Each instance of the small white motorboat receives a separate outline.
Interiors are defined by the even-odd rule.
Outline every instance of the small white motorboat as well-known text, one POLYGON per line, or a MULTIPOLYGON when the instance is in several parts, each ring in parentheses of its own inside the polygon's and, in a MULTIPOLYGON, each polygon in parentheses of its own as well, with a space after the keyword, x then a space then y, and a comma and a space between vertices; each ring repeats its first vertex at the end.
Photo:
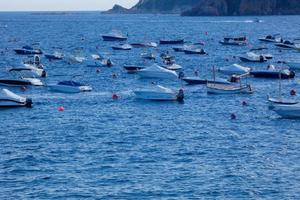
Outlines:
POLYGON ((184 93, 182 89, 181 88, 178 92, 173 90, 159 85, 155 85, 153 88, 149 89, 142 89, 134 91, 134 95, 135 94, 137 99, 151 100, 158 101, 183 101, 184 97, 184 93))
POLYGON ((74 93, 87 92, 92 91, 92 88, 90 86, 73 81, 61 81, 56 84, 50 85, 48 85, 49 90, 58 92, 69 93, 74 93))
POLYGON ((155 60, 156 58, 156 56, 152 53, 141 53, 141 57, 144 59, 151 60, 155 60))
POLYGON ((243 36, 241 37, 225 37, 222 42, 221 40, 219 43, 223 45, 228 45, 239 46, 243 46, 247 45, 247 38, 243 36))
POLYGON ((208 84, 207 85, 207 93, 210 94, 252 94, 253 92, 253 90, 251 86, 249 85, 236 85, 222 84, 210 83, 208 84))
POLYGON ((297 104, 288 105, 282 104, 274 104, 272 110, 282 117, 285 118, 290 118, 288 119, 296 118, 300 118, 300 105, 299 103, 297 104))
POLYGON ((32 100, 29 98, 22 97, 14 93, 7 89, 2 89, 0 93, 0 108, 4 108, 19 107, 28 107, 28 108, 32 107, 32 100))
POLYGON ((156 64, 154 64, 151 66, 137 71, 137 73, 138 75, 143 78, 153 78, 170 79, 178 79, 178 74, 175 72, 171 70, 166 69, 156 64))
POLYGON ((121 32, 114 30, 110 32, 110 33, 102 35, 103 40, 106 41, 125 41, 127 40, 127 36, 123 35, 121 32))
POLYGON ((53 52, 55 53, 49 54, 45 54, 45 57, 50 60, 62 60, 64 58, 64 54, 57 51, 53 52))
POLYGON ((280 43, 276 43, 275 46, 282 48, 289 49, 296 49, 300 48, 300 44, 296 44, 293 42, 286 40, 280 43))
POLYGON ((220 73, 228 75, 240 75, 248 73, 251 71, 251 68, 242 66, 237 64, 233 64, 233 65, 222 67, 218 70, 220 73))
POLYGON ((122 44, 124 45, 117 46, 113 46, 112 49, 115 50, 123 50, 127 51, 132 49, 132 46, 129 44, 122 44))
POLYGON ((36 74, 40 77, 46 77, 47 74, 45 70, 43 65, 41 64, 41 60, 39 55, 34 55, 33 61, 28 61, 24 62, 24 67, 32 70, 35 71, 36 74))
POLYGON ((248 56, 241 56, 240 59, 242 62, 265 62, 268 60, 263 56, 265 55, 259 55, 252 52, 248 52, 247 55, 248 56))
POLYGON ((278 43, 282 42, 282 38, 280 37, 277 36, 279 35, 268 35, 266 36, 258 39, 261 41, 265 42, 278 43))

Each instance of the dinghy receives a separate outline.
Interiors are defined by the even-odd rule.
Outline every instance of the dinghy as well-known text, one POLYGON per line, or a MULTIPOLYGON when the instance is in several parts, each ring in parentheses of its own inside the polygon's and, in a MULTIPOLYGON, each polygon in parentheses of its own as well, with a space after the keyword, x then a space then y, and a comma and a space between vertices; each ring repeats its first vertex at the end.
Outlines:
POLYGON ((137 71, 137 74, 142 78, 154 78, 171 79, 178 79, 178 74, 175 72, 171 70, 166 69, 156 64, 155 64, 151 66, 137 71))
POLYGON ((137 99, 149 100, 156 101, 183 101, 184 97, 184 93, 182 89, 181 89, 177 92, 173 90, 159 85, 155 85, 153 88, 147 89, 142 89, 134 91, 134 95, 135 94, 137 99))
POLYGON ((28 107, 28 108, 32 107, 32 100, 29 98, 22 97, 14 93, 9 90, 5 89, 2 89, 0 93, 0 107, 3 108, 20 107, 28 107))
POLYGON ((49 90, 58 92, 69 93, 73 93, 88 92, 92 90, 92 88, 90 86, 86 85, 73 81, 64 81, 60 82, 56 83, 58 84, 48 85, 49 90))
POLYGON ((223 74, 230 75, 240 75, 245 74, 250 72, 251 68, 247 67, 243 67, 243 66, 236 64, 234 64, 229 66, 223 67, 221 67, 218 71, 223 74))

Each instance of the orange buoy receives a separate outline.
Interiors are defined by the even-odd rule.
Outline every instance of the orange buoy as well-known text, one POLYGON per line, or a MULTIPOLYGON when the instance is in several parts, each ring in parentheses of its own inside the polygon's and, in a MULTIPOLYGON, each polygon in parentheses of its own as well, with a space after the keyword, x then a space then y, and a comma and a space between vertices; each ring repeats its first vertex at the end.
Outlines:
POLYGON ((60 106, 59 108, 58 106, 58 111, 62 112, 66 109, 62 106, 60 106))
POLYGON ((294 89, 293 88, 290 92, 291 97, 292 96, 295 96, 296 94, 296 90, 294 89))
POLYGON ((113 101, 114 100, 118 100, 119 98, 119 96, 118 95, 114 93, 112 96, 113 101))

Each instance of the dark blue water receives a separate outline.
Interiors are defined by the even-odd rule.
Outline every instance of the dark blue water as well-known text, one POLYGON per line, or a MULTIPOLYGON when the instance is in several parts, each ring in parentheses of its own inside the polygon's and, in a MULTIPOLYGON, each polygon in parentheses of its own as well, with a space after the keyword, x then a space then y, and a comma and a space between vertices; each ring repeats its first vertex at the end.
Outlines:
MULTIPOLYGON (((205 86, 184 86, 186 97, 184 104, 148 102, 135 100, 132 90, 147 85, 149 81, 141 80, 135 75, 128 74, 122 69, 123 64, 136 64, 142 61, 139 55, 143 50, 137 49, 127 52, 113 52, 110 48, 112 44, 101 41, 100 34, 116 29, 128 33, 130 37, 129 42, 148 41, 157 41, 161 38, 181 37, 192 42, 204 41, 209 56, 191 56, 176 54, 177 62, 185 68, 185 74, 190 75, 197 69, 203 77, 211 77, 211 68, 214 64, 219 67, 235 63, 231 56, 246 53, 250 47, 265 45, 258 42, 256 38, 269 34, 281 33, 285 38, 299 37, 300 23, 300 16, 260 17, 265 23, 250 23, 251 17, 206 17, 184 18, 176 16, 132 15, 101 15, 97 13, 81 13, 62 15, 33 15, 29 13, 0 13, 0 26, 8 25, 0 29, 0 49, 4 51, 0 56, 1 69, 0 73, 1 77, 7 77, 6 66, 18 66, 25 57, 16 56, 11 49, 39 41, 44 51, 52 51, 52 47, 60 47, 67 53, 78 47, 83 47, 85 55, 99 53, 111 58, 116 64, 113 68, 101 68, 98 74, 95 68, 89 68, 82 64, 69 65, 64 62, 52 62, 42 59, 49 76, 43 81, 47 83, 69 79, 74 75, 82 74, 77 80, 89 83, 94 89, 91 93, 71 94, 53 93, 42 87, 33 87, 24 92, 17 88, 11 90, 26 96, 32 97, 35 105, 32 109, 11 109, 1 110, 0 137, 0 199, 208 199, 300 199, 300 121, 282 119, 267 108, 266 95, 276 94, 277 82, 273 80, 248 79, 256 90, 253 95, 207 96, 205 86), (218 40, 227 35, 243 35, 247 35, 251 44, 247 47, 225 47, 218 44, 218 40), (121 96, 120 100, 114 102, 111 97, 114 92, 121 96), (237 120, 230 120, 230 113, 237 114, 237 120), (59 106, 65 106, 65 112, 56 111, 59 106), (250 106, 241 106, 245 100, 250 106), (117 79, 112 78, 113 73, 118 75, 117 79)), ((271 45, 267 45, 276 60, 287 59, 300 59, 300 54, 293 51, 280 52, 271 45)), ((298 77, 294 80, 283 81, 285 96, 292 89, 300 90, 298 77)), ((164 86, 179 88, 182 82, 160 81, 164 86)), ((153 52, 158 53, 168 49, 168 47, 161 47, 153 52)), ((250 65, 262 69, 267 65, 250 65)))

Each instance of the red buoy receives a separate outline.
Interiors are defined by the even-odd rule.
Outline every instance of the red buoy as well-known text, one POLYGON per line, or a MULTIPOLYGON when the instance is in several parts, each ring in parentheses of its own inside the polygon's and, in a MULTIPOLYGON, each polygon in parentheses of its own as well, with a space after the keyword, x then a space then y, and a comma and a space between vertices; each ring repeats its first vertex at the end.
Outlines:
POLYGON ((113 101, 114 100, 118 100, 119 98, 119 96, 118 95, 114 93, 112 96, 113 101))
POLYGON ((66 109, 62 106, 60 106, 59 108, 58 106, 58 111, 62 112, 66 109))
POLYGON ((292 96, 296 96, 296 90, 294 89, 293 88, 290 92, 291 97, 292 96))

